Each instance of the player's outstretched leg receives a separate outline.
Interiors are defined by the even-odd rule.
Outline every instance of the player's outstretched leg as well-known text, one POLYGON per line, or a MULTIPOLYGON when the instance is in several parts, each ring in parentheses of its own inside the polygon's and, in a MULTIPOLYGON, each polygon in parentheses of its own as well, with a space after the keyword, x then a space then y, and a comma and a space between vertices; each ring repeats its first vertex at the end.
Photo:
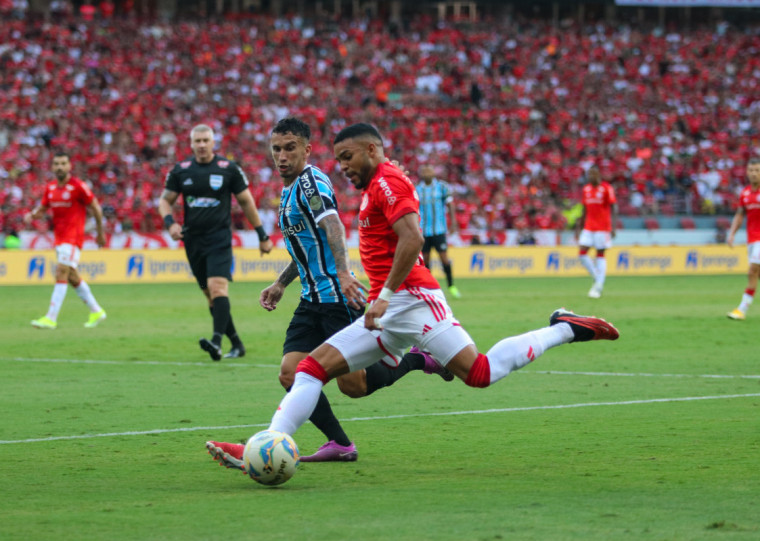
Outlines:
POLYGON ((570 342, 579 342, 595 340, 616 340, 619 336, 619 332, 614 326, 603 319, 590 316, 584 316, 575 314, 563 308, 554 311, 550 317, 550 325, 553 326, 563 322, 569 325, 573 333, 574 337, 570 342))
POLYGON ((243 460, 243 453, 245 446, 240 444, 212 441, 207 441, 205 445, 209 453, 212 457, 219 465, 245 472, 243 460))

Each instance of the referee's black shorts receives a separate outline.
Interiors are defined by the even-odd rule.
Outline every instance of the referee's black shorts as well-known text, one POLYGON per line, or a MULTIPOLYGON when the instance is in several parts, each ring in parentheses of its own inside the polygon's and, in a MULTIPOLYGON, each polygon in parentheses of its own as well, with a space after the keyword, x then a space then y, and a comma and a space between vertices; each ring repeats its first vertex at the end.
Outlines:
POLYGON ((199 286, 204 290, 207 286, 208 277, 222 277, 232 281, 231 269, 232 265, 232 236, 230 230, 224 229, 208 234, 196 235, 185 233, 183 240, 188 261, 194 276, 199 286))
POLYGON ((315 303, 302 299, 295 311, 287 330, 283 350, 283 355, 292 352, 310 352, 321 344, 328 338, 350 324, 363 315, 364 309, 358 310, 341 303, 315 303))

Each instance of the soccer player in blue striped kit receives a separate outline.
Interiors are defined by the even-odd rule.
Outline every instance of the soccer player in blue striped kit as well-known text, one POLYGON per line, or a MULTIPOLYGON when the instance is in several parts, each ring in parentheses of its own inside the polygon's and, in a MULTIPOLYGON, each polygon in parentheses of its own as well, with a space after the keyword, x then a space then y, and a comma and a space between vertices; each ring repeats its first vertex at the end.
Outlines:
MULTIPOLYGON (((364 311, 366 287, 350 273, 344 228, 338 214, 337 203, 330 179, 318 168, 307 163, 311 148, 309 126, 296 118, 287 118, 278 122, 271 134, 271 149, 275 164, 284 184, 279 210, 279 225, 292 260, 275 282, 261 291, 260 305, 270 311, 275 309, 287 286, 297 278, 301 281, 301 299, 287 330, 279 379, 285 390, 292 386, 297 366, 315 348, 332 335, 361 317, 364 311)), ((438 374, 446 381, 452 381, 454 376, 442 367, 428 354, 413 347, 402 359, 398 366, 393 368, 380 361, 364 369, 336 379, 342 393, 355 398, 366 396, 381 388, 390 386, 410 371, 415 370, 438 374)), ((348 438, 333 412, 326 395, 322 392, 309 419, 329 440, 315 454, 300 458, 305 462, 340 461, 356 461, 358 454, 355 444, 348 438)), ((243 469, 243 444, 209 441, 205 444, 212 457, 225 467, 243 469)))
POLYGON ((435 248, 440 258, 447 282, 448 293, 455 298, 460 298, 461 294, 453 282, 452 268, 447 249, 447 234, 457 232, 457 227, 453 198, 449 185, 435 177, 434 167, 426 163, 420 170, 420 176, 422 181, 417 184, 416 188, 420 201, 421 226, 424 239, 422 254, 425 266, 430 268, 430 261, 431 249, 435 248))

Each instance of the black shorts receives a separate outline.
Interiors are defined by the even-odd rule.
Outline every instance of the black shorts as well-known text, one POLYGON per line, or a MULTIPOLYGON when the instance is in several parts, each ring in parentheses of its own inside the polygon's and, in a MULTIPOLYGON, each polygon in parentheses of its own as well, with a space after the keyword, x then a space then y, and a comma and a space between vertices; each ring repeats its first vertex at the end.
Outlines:
POLYGON ((230 230, 223 229, 206 235, 193 235, 186 232, 183 240, 188 261, 194 276, 199 286, 204 290, 207 286, 208 277, 222 277, 231 281, 232 253, 232 239, 230 230))
POLYGON ((283 355, 292 352, 310 352, 323 343, 326 339, 347 326, 362 316, 364 312, 339 303, 315 303, 301 299, 299 304, 295 311, 287 330, 283 350, 283 355))
POLYGON ((422 250, 423 253, 429 253, 433 247, 439 253, 447 251, 447 239, 445 234, 440 234, 427 237, 424 237, 424 242, 422 250))

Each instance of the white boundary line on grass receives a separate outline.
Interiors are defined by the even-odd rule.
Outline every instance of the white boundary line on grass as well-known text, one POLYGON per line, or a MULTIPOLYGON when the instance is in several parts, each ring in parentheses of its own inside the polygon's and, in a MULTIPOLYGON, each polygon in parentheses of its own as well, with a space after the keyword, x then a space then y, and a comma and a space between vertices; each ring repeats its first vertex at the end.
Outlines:
POLYGON ((147 365, 160 366, 164 365, 171 366, 199 366, 203 367, 208 366, 248 367, 259 368, 279 368, 280 364, 240 363, 236 363, 226 362, 220 363, 208 361, 202 362, 158 361, 120 361, 98 360, 76 359, 36 358, 14 357, 4 357, 0 356, 0 360, 5 361, 45 363, 81 364, 100 365, 147 365))
MULTIPOLYGON (((0 361, 77 364, 112 365, 192 366, 209 367, 223 366, 234 367, 269 368, 279 368, 280 364, 242 363, 236 363, 226 362, 218 363, 206 361, 202 362, 156 361, 119 361, 43 358, 7 357, 0 356, 0 361)), ((650 377, 683 378, 730 379, 760 379, 760 375, 683 374, 631 373, 575 371, 537 370, 522 370, 518 374, 565 375, 598 376, 609 377, 650 377)))
POLYGON ((666 373, 662 374, 652 373, 625 373, 603 372, 567 371, 542 371, 526 370, 519 373, 524 374, 561 375, 609 376, 614 377, 653 377, 676 378, 696 378, 719 379, 760 379, 760 375, 742 375, 698 374, 670 374, 666 373))
MULTIPOLYGON (((395 419, 465 415, 475 415, 493 413, 502 413, 545 410, 567 409, 588 407, 633 405, 711 400, 717 400, 760 397, 760 393, 742 394, 650 399, 609 402, 584 403, 544 406, 521 407, 463 411, 441 412, 364 417, 357 417, 346 419, 341 419, 342 422, 351 421, 371 421, 395 419)), ((268 423, 238 425, 190 427, 167 429, 157 429, 149 430, 63 436, 58 436, 43 438, 34 438, 19 440, 0 440, 0 445, 24 443, 33 443, 96 438, 105 437, 117 437, 187 432, 227 430, 232 429, 266 427, 268 423)))

